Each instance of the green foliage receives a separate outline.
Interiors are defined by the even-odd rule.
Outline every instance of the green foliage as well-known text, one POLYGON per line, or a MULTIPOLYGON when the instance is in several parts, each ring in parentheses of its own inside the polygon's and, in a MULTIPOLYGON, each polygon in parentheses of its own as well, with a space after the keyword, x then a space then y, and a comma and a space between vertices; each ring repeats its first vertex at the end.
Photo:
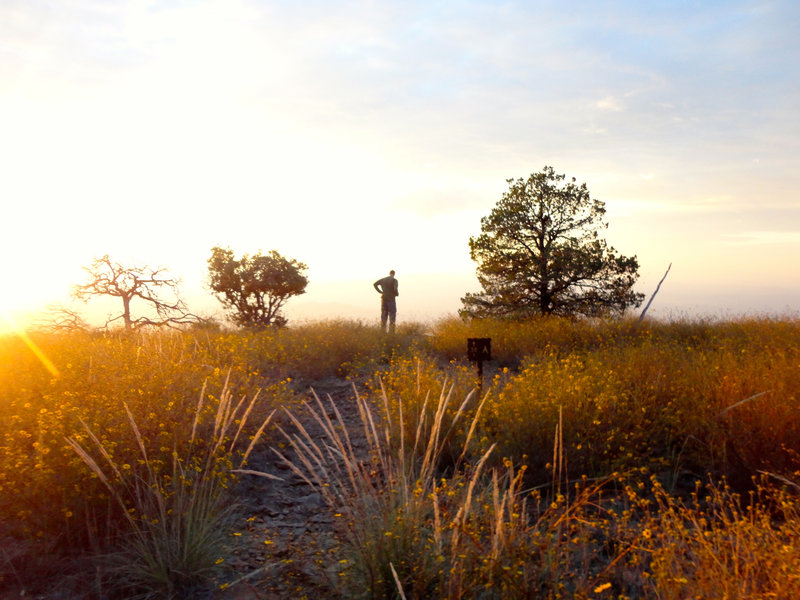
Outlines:
POLYGON ((523 318, 533 315, 600 315, 623 312, 627 307, 640 305, 644 295, 631 291, 638 276, 637 258, 618 255, 597 233, 608 225, 602 221, 606 209, 601 201, 591 198, 585 184, 576 185, 574 180, 562 185, 565 175, 556 175, 552 167, 545 167, 541 173, 532 174, 526 179, 508 180, 509 189, 489 215, 481 220, 481 236, 470 238, 470 257, 478 263, 477 274, 484 291, 477 294, 468 293, 462 300, 464 307, 461 314, 482 317, 489 316, 523 318))
POLYGON ((219 300, 229 311, 234 322, 245 327, 285 326, 286 320, 279 312, 289 298, 304 293, 308 280, 302 273, 308 266, 293 259, 285 258, 273 249, 266 256, 259 253, 251 256, 246 254, 237 260, 231 250, 214 247, 209 262, 209 285, 219 300))

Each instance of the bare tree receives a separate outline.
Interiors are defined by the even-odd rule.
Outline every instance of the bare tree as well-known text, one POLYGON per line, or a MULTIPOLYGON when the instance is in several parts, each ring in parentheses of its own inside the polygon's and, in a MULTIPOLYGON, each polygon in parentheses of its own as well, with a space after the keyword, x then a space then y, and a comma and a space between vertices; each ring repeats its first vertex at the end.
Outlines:
POLYGON ((37 329, 54 332, 63 332, 88 331, 90 328, 78 311, 70 307, 62 305, 50 305, 40 316, 34 325, 37 329))
POLYGON ((74 287, 73 297, 85 301, 94 296, 109 296, 121 299, 123 307, 122 313, 115 316, 109 316, 105 326, 122 319, 126 331, 146 326, 177 326, 197 323, 202 320, 189 312, 178 292, 179 280, 169 275, 166 267, 126 267, 110 260, 109 255, 97 259, 88 267, 83 267, 89 275, 89 282, 74 287), (155 316, 141 316, 133 319, 131 312, 132 302, 137 299, 146 304, 151 311, 155 311, 155 316))

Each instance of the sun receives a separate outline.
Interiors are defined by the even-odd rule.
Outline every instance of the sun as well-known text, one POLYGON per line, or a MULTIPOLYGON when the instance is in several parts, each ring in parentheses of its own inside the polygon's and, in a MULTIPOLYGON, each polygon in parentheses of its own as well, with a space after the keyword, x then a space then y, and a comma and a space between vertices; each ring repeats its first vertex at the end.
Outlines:
MULTIPOLYGON (((71 283, 75 278, 74 270, 59 257, 50 257, 38 250, 32 243, 27 247, 21 246, 17 248, 16 253, 27 252, 27 259, 23 261, 8 260, 2 265, 4 280, 10 284, 4 287, 4 294, 0 295, 0 333, 22 328, 28 328, 51 307, 70 304, 71 283)), ((15 256, 9 250, 6 256, 15 256)))
POLYGON ((4 308, 0 307, 0 335, 5 335, 23 328, 24 326, 21 322, 15 315, 15 311, 9 308, 4 308))
POLYGON ((0 297, 0 334, 29 329, 42 320, 53 307, 67 305, 71 300, 68 293, 53 293, 58 290, 48 287, 53 281, 49 278, 41 278, 25 277, 26 273, 17 273, 15 277, 9 277, 9 281, 15 281, 15 287, 11 289, 12 293, 0 297))
POLYGON ((31 324, 36 310, 31 310, 33 305, 25 302, 29 298, 20 298, 18 295, 13 297, 0 298, 0 334, 4 334, 28 328, 31 324))
POLYGON ((39 360, 52 376, 56 378, 60 376, 60 372, 53 362, 50 359, 28 335, 24 329, 16 327, 9 330, 5 335, 16 335, 22 340, 39 360))

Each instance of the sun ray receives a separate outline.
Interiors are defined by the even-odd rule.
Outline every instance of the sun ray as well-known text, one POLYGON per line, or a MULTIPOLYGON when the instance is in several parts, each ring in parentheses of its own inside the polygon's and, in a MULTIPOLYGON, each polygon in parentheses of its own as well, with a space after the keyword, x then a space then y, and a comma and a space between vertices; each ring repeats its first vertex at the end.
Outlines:
POLYGON ((9 330, 19 337, 28 347, 52 376, 56 378, 60 376, 60 371, 48 357, 28 335, 24 328, 16 324, 10 318, 6 317, 4 319, 9 330))

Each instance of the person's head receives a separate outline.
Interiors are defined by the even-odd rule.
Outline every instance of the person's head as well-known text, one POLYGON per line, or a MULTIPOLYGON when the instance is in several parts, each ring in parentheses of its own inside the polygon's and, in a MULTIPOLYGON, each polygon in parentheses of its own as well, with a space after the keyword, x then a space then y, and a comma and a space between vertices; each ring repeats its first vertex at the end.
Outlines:
POLYGON ((394 276, 395 275, 395 271, 394 270, 390 270, 390 276, 394 276))

